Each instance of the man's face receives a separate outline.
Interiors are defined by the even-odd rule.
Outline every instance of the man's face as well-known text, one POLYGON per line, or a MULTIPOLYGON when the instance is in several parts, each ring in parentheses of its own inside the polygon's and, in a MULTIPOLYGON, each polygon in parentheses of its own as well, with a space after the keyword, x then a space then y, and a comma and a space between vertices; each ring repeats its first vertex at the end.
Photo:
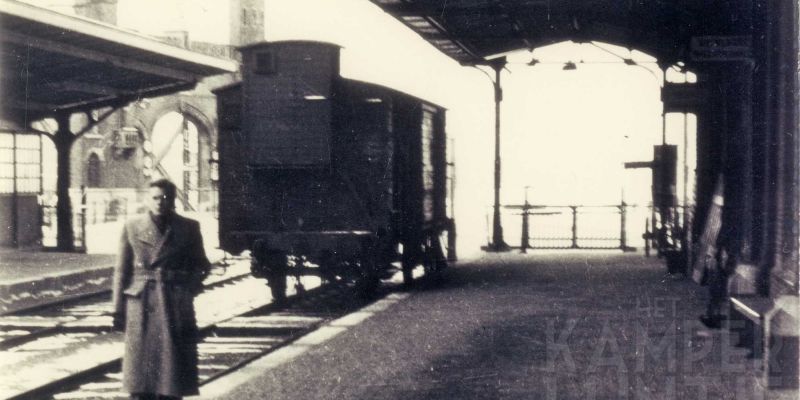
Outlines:
POLYGON ((162 216, 170 214, 174 209, 174 203, 175 199, 167 196, 163 189, 158 187, 150 187, 147 201, 149 210, 154 216, 162 216))

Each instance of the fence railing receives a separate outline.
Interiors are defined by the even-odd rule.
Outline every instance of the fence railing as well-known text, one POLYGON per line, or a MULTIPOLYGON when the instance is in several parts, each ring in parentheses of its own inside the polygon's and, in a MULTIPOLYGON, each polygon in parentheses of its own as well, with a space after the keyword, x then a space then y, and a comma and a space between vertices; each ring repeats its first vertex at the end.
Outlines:
MULTIPOLYGON (((124 220, 145 210, 144 200, 148 191, 139 189, 101 189, 89 188, 82 191, 78 189, 70 189, 73 214, 72 220, 75 249, 86 249, 87 226, 91 227, 95 225, 106 224, 124 220)), ((56 196, 49 192, 41 196, 40 204, 42 212, 42 246, 47 247, 56 247, 57 233, 56 196)), ((209 212, 216 216, 218 203, 218 198, 216 190, 212 188, 204 188, 190 192, 197 202, 190 211, 209 212)), ((178 201, 177 206, 182 208, 182 202, 178 201)))
MULTIPOLYGON (((46 248, 55 248, 57 245, 57 211, 55 206, 43 205, 41 209, 42 211, 42 246, 46 248)), ((85 215, 83 211, 75 211, 72 216, 73 236, 73 242, 75 249, 81 250, 86 248, 85 237, 85 215)))
MULTIPOLYGON (((634 250, 636 246, 649 245, 651 224, 654 218, 661 218, 653 213, 652 206, 645 206, 623 203, 615 205, 542 205, 536 204, 504 205, 502 213, 505 240, 511 247, 525 251, 529 249, 620 249, 624 251, 634 250)), ((679 224, 683 214, 682 207, 676 207, 673 211, 676 220, 679 224)))

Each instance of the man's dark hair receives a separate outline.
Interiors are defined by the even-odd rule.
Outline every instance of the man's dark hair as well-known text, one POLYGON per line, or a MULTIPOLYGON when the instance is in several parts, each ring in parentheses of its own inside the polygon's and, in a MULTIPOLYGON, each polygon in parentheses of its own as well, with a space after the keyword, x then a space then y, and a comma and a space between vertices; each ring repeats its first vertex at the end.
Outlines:
POLYGON ((177 198, 177 187, 174 183, 169 180, 165 178, 160 178, 162 179, 155 180, 149 183, 149 187, 156 187, 161 188, 164 192, 166 196, 173 200, 177 198))

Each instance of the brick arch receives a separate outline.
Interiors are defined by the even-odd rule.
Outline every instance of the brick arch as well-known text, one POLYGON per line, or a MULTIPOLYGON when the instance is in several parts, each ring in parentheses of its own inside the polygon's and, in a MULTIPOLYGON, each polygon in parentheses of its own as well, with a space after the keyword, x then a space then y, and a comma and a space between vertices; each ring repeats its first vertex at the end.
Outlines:
POLYGON ((106 160, 103 147, 91 147, 93 148, 88 149, 86 155, 86 159, 92 155, 96 155, 98 157, 100 161, 105 162, 106 160))
POLYGON ((142 112, 138 121, 144 127, 149 139, 151 135, 156 123, 165 115, 171 112, 176 112, 185 116, 197 127, 199 135, 207 135, 209 140, 215 136, 215 128, 216 124, 213 122, 212 118, 208 117, 201 107, 193 104, 190 99, 171 98, 162 102, 153 109, 142 112))
POLYGON ((205 203, 214 201, 213 184, 210 178, 210 167, 209 163, 211 152, 216 146, 216 124, 214 123, 215 103, 213 103, 214 108, 203 107, 204 103, 201 98, 196 105, 192 98, 182 97, 178 98, 161 98, 151 101, 151 107, 137 111, 131 122, 144 133, 144 137, 152 142, 155 126, 166 115, 173 112, 180 114, 195 126, 197 130, 198 149, 197 160, 197 185, 196 189, 200 192, 198 200, 201 207, 206 207, 205 203))

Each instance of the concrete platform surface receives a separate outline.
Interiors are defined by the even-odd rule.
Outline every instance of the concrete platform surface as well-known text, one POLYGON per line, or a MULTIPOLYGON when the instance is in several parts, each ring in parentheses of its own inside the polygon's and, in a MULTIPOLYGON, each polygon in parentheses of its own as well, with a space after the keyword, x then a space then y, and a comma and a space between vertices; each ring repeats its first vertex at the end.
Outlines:
POLYGON ((112 267, 115 261, 116 256, 112 254, 88 254, 55 252, 31 250, 0 249, 0 284, 5 284, 37 278, 42 278, 49 275, 69 273, 102 267, 112 267))
POLYGON ((491 254, 473 262, 463 262, 449 270, 445 285, 395 294, 371 307, 338 320, 284 348, 201 388, 201 399, 584 399, 762 399, 756 378, 760 360, 747 359, 746 351, 734 346, 735 341, 721 331, 708 331, 696 320, 705 308, 705 290, 683 276, 668 275, 662 261, 637 254, 601 253, 536 254, 491 254))
MULTIPOLYGON (((101 230, 94 226, 89 229, 96 237, 91 241, 90 254, 57 252, 38 249, 0 249, 0 315, 48 303, 55 299, 70 298, 101 292, 110 289, 122 221, 117 221, 113 227, 101 230)), ((216 224, 203 220, 204 241, 207 257, 213 263, 225 258, 225 253, 217 248, 216 231, 216 224)))

